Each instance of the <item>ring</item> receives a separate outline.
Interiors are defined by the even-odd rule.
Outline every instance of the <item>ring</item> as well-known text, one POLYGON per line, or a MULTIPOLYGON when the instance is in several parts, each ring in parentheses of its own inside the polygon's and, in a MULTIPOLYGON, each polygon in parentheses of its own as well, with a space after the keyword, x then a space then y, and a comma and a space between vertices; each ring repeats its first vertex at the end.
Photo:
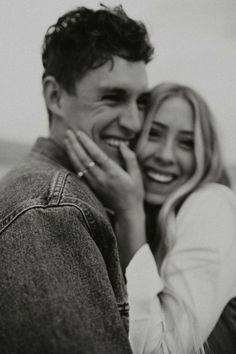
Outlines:
POLYGON ((86 169, 82 170, 84 171, 79 171, 77 174, 78 177, 81 178, 89 171, 86 169))
POLYGON ((86 167, 87 168, 82 171, 78 171, 77 174, 78 177, 81 178, 88 172, 88 170, 94 166, 95 166, 95 162, 94 161, 90 161, 86 167))
POLYGON ((88 168, 88 169, 93 167, 94 165, 95 167, 95 162, 94 161, 90 161, 86 167, 88 168))

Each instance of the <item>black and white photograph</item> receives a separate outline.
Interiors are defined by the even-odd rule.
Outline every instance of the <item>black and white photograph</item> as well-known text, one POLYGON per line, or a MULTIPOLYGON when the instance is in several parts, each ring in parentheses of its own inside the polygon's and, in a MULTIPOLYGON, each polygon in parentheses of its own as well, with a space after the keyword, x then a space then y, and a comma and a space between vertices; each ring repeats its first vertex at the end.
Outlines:
POLYGON ((0 90, 2 111, 0 121, 0 354, 236 354, 236 4, 235 0, 83 0, 48 0, 0 0, 0 90))

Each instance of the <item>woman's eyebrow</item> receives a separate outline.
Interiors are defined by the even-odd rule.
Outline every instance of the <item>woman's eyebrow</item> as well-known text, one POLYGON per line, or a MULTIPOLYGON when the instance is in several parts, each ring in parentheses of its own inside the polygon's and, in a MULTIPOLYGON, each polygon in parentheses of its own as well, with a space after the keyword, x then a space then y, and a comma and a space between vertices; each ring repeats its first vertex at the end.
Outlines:
MULTIPOLYGON (((164 130, 167 130, 168 128, 165 124, 157 121, 152 121, 151 125, 154 126, 155 126, 164 130)), ((194 132, 190 130, 188 130, 182 129, 184 130, 180 130, 181 135, 188 136, 188 137, 192 137, 194 136, 194 132)))
POLYGON ((160 122, 154 121, 152 121, 151 125, 154 126, 161 128, 166 130, 167 128, 168 127, 164 124, 160 122))
POLYGON ((180 131, 181 135, 190 136, 188 137, 193 137, 194 136, 194 132, 192 131, 186 130, 182 130, 180 131))

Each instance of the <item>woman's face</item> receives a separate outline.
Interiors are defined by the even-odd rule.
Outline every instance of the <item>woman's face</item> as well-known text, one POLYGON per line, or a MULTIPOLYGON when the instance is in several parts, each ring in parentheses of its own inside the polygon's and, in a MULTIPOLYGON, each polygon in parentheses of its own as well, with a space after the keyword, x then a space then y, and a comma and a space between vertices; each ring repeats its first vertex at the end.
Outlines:
POLYGON ((156 113, 151 124, 150 130, 145 142, 141 143, 138 154, 142 169, 146 194, 146 202, 158 205, 162 204, 170 194, 188 180, 193 173, 195 168, 194 145, 194 121, 193 112, 189 103, 181 97, 171 97, 163 102, 156 113))

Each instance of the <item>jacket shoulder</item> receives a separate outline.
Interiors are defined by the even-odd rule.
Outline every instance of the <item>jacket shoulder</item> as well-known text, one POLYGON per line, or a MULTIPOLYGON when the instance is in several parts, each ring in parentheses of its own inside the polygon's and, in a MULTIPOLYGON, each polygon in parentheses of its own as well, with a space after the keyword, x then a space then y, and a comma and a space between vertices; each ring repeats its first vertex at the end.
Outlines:
POLYGON ((77 207, 81 211, 91 209, 98 210, 103 213, 103 208, 91 191, 83 182, 78 179, 76 175, 58 164, 51 163, 50 161, 38 161, 35 159, 28 158, 20 165, 8 173, 0 182, 0 223, 8 223, 18 215, 28 210, 38 207, 43 207, 45 208, 53 206, 67 205, 73 207, 77 207))

